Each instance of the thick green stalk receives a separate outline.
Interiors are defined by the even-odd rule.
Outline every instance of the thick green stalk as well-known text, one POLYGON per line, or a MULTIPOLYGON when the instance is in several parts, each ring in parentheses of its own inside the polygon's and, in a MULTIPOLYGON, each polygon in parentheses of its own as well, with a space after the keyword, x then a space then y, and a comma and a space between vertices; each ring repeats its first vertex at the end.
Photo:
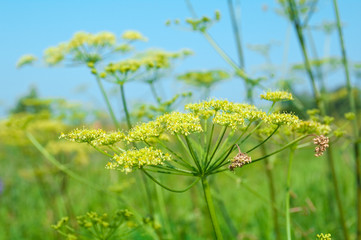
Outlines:
POLYGON ((157 199, 158 200, 159 210, 161 217, 163 221, 162 223, 164 227, 165 231, 165 238, 168 239, 175 239, 171 230, 169 218, 167 213, 166 206, 163 193, 163 189, 159 186, 155 186, 157 199))
POLYGON ((286 218, 286 230, 287 240, 291 240, 292 239, 291 232, 291 226, 290 207, 290 193, 291 179, 292 161, 293 163, 294 153, 295 150, 292 145, 291 147, 289 157, 289 162, 287 176, 286 195, 286 218))
POLYGON ((153 97, 154 97, 158 104, 161 104, 161 99, 158 95, 156 89, 154 85, 154 81, 150 81, 149 83, 153 97))
POLYGON ((333 155, 331 145, 331 143, 330 146, 327 152, 328 157, 327 157, 329 165, 333 179, 333 181, 332 181, 335 193, 336 201, 337 205, 339 210, 341 226, 343 230, 344 238, 346 240, 350 239, 349 238, 348 229, 347 231, 346 221, 344 213, 343 205, 341 199, 341 195, 339 191, 338 181, 337 180, 335 168, 334 163, 333 155))
MULTIPOLYGON (((288 0, 288 4, 290 12, 290 17, 293 22, 294 26, 296 30, 300 46, 301 46, 302 52, 304 59, 305 66, 310 80, 312 85, 314 95, 316 103, 320 111, 322 116, 326 115, 324 102, 317 88, 314 77, 309 60, 307 52, 304 38, 303 33, 303 26, 301 25, 297 10, 296 4, 294 0, 288 0)), ((341 197, 339 194, 339 190, 335 188, 335 196, 340 216, 340 221, 342 226, 346 225, 345 224, 344 219, 341 218, 344 214, 342 206, 341 197)), ((337 177, 331 169, 334 168, 333 157, 329 154, 327 154, 328 163, 332 176, 332 180, 334 187, 338 187, 337 181, 337 177)), ((347 235, 348 237, 347 229, 343 228, 343 232, 344 234, 345 240, 348 240, 347 235)), ((331 146, 328 150, 329 152, 332 151, 331 146)))
POLYGON ((118 121, 117 121, 114 113, 109 100, 105 90, 101 81, 101 80, 97 74, 96 76, 96 80, 100 90, 106 103, 109 113, 114 124, 119 130, 120 128, 120 126, 118 121))
POLYGON ((206 39, 217 52, 233 69, 234 67, 234 69, 241 78, 248 80, 248 78, 244 71, 238 67, 236 63, 226 54, 223 50, 214 40, 207 32, 202 32, 203 35, 206 39))
POLYGON ((213 201, 210 190, 210 187, 206 177, 203 177, 202 180, 202 185, 206 202, 211 219, 212 224, 216 237, 216 239, 220 240, 224 239, 223 238, 220 226, 217 218, 213 201))
POLYGON ((240 68, 243 69, 244 69, 244 60, 242 47, 240 35, 239 28, 235 14, 234 9, 233 3, 232 1, 234 0, 229 0, 227 1, 228 5, 231 19, 231 21, 233 32, 233 36, 234 34, 236 44, 239 61, 240 68))
POLYGON ((325 115, 325 111, 324 104, 321 98, 321 96, 317 87, 316 82, 314 77, 306 48, 306 45, 303 33, 303 27, 300 22, 298 14, 296 5, 294 1, 295 0, 288 0, 290 13, 291 20, 293 21, 294 26, 297 33, 298 40, 301 47, 302 53, 304 60, 305 67, 308 75, 311 82, 312 87, 315 100, 317 105, 320 110, 322 115, 325 115))
POLYGON ((352 112, 355 114, 355 118, 353 122, 354 143, 354 150, 356 165, 356 171, 357 201, 356 199, 357 205, 357 232, 356 239, 359 240, 361 239, 361 172, 360 165, 361 165, 359 140, 360 136, 359 135, 358 116, 356 108, 355 100, 352 88, 349 71, 348 67, 348 63, 345 46, 343 37, 340 17, 338 7, 337 0, 333 0, 334 9, 337 21, 337 27, 340 43, 342 54, 342 62, 344 67, 346 82, 346 88, 347 88, 349 104, 352 112))
POLYGON ((131 129, 132 127, 132 125, 130 120, 130 116, 127 106, 125 95, 124 88, 124 84, 122 84, 124 83, 120 84, 120 88, 121 96, 122 100, 123 108, 126 118, 128 129, 131 129))
MULTIPOLYGON (((278 215, 277 208, 274 206, 277 206, 275 185, 273 177, 273 173, 271 168, 271 164, 268 158, 266 158, 264 164, 265 170, 268 181, 267 180, 268 183, 270 198, 272 212, 273 222, 274 231, 275 235, 275 239, 280 239, 281 235, 280 232, 280 228, 278 219, 278 215)), ((265 145, 261 145, 262 156, 263 155, 267 155, 267 150, 265 145)))

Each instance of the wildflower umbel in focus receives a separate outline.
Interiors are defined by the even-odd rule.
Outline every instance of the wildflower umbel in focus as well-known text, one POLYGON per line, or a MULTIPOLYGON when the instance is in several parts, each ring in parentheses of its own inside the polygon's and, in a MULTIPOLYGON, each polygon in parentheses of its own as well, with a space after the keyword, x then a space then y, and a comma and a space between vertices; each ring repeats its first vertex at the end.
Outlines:
POLYGON ((319 145, 315 148, 315 156, 318 157, 323 155, 323 154, 329 146, 329 138, 322 135, 320 135, 313 139, 315 145, 319 145))
MULTIPOLYGON (((259 144, 243 152, 239 149, 245 147, 243 143, 262 125, 273 130, 268 132, 262 144, 268 141, 278 130, 287 129, 294 133, 293 137, 300 136, 294 140, 290 139, 285 146, 271 154, 275 154, 293 144, 311 135, 321 135, 313 140, 318 145, 316 149, 316 156, 320 156, 328 146, 328 138, 321 134, 327 134, 328 130, 322 124, 306 123, 293 114, 285 113, 267 113, 250 104, 235 103, 227 100, 209 99, 211 100, 185 105, 185 112, 176 112, 166 113, 151 121, 133 126, 127 133, 119 132, 106 133, 102 130, 76 129, 69 133, 61 135, 61 138, 80 143, 88 143, 96 149, 111 158, 106 168, 119 170, 125 174, 140 169, 150 176, 148 172, 163 173, 190 176, 206 176, 216 173, 229 170, 233 171, 243 166, 257 161, 264 158, 251 159, 248 153, 259 147, 259 144), (238 146, 238 152, 232 159, 232 152, 236 151, 238 146), (174 141, 181 149, 174 148, 174 141), (119 149, 116 144, 125 144, 119 149), (135 144, 140 148, 134 149, 135 144), (215 143, 211 139, 218 139, 215 143)), ((273 100, 283 98, 277 93, 269 93, 273 100)))
POLYGON ((230 171, 234 171, 235 168, 239 168, 246 164, 250 163, 252 161, 250 155, 249 157, 246 153, 242 153, 238 145, 237 145, 239 152, 233 159, 231 162, 231 164, 229 166, 230 171))

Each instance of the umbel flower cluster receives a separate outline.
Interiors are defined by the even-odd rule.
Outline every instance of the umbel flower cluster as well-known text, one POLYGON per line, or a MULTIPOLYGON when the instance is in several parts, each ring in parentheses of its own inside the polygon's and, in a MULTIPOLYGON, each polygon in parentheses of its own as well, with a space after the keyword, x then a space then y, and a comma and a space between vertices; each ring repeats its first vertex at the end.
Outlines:
MULTIPOLYGON (((95 212, 89 212, 84 215, 77 216, 76 220, 72 221, 74 219, 69 219, 69 217, 63 217, 54 225, 51 227, 67 239, 75 240, 78 239, 89 239, 89 236, 92 236, 92 239, 123 239, 130 236, 139 226, 135 217, 129 210, 125 209, 126 210, 119 210, 115 211, 113 215, 108 215, 107 213, 99 214, 95 212), (75 227, 74 221, 75 222, 78 224, 75 227)), ((144 218, 144 223, 146 223, 144 218)))
MULTIPOLYGON (((252 157, 250 153, 273 137, 277 139, 277 149, 267 156, 275 154, 296 144, 311 135, 327 135, 330 131, 330 127, 317 122, 300 120, 294 114, 278 112, 268 113, 261 110, 252 105, 222 100, 212 99, 207 101, 185 105, 185 112, 173 112, 164 114, 152 121, 136 125, 127 132, 115 132, 107 133, 102 130, 76 129, 68 134, 62 134, 61 138, 76 142, 88 143, 111 158, 106 167, 110 169, 116 169, 126 173, 140 169, 153 179, 154 179, 147 171, 161 173, 203 177, 223 171, 232 170, 265 158, 256 154, 252 157), (257 136, 265 136, 260 141, 254 141, 251 137, 258 132, 257 136), (246 140, 248 145, 255 142, 255 146, 247 149, 245 145, 246 140), (286 139, 282 144, 279 139, 286 139), (238 146, 238 154, 234 153, 238 146), (291 130, 292 134, 285 134, 291 130)), ((292 99, 292 94, 281 92, 266 94, 264 98, 274 102, 286 99, 292 99)), ((320 144, 324 146, 326 136, 320 136, 321 140, 320 144)))

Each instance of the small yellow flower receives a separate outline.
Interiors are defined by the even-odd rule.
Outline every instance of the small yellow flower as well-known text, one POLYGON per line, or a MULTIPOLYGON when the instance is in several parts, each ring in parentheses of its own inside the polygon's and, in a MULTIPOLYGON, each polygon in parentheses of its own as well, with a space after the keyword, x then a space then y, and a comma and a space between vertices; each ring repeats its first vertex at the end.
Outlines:
POLYGON ((219 114, 216 114, 214 118, 213 119, 213 123, 214 123, 225 126, 229 126, 234 131, 240 128, 244 127, 244 120, 241 114, 235 113, 223 113, 219 114))
POLYGON ((283 101, 293 100, 293 97, 291 93, 283 91, 276 91, 272 92, 267 92, 263 94, 260 95, 262 99, 263 99, 274 102, 283 101))
POLYGON ((146 141, 150 138, 155 137, 159 137, 163 131, 163 127, 159 121, 151 121, 147 123, 143 123, 134 127, 128 132, 127 139, 130 142, 146 141))
POLYGON ((272 113, 264 118, 264 121, 269 124, 282 125, 286 125, 290 126, 298 123, 299 122, 299 118, 296 116, 292 114, 284 113, 272 113))
POLYGON ((126 40, 132 41, 137 40, 143 41, 147 41, 147 38, 143 36, 140 32, 132 30, 127 30, 129 31, 126 31, 122 34, 122 38, 126 40))
POLYGON ((20 68, 26 65, 30 65, 38 59, 34 56, 29 54, 25 55, 23 55, 18 61, 16 65, 17 68, 20 68))
POLYGON ((115 154, 111 161, 106 166, 107 169, 114 169, 119 170, 126 173, 132 172, 134 168, 140 168, 145 166, 160 165, 165 161, 170 161, 171 157, 169 154, 165 153, 158 149, 154 149, 153 147, 147 147, 137 150, 129 150, 124 152, 119 155, 115 154))
POLYGON ((106 134, 106 132, 104 130, 100 129, 91 129, 93 130, 85 129, 74 129, 74 130, 66 134, 62 133, 60 137, 58 138, 63 139, 61 138, 74 142, 76 142, 83 143, 81 142, 90 143, 93 141, 105 136, 106 134))
POLYGON ((126 137, 124 133, 119 131, 117 132, 113 132, 104 134, 100 136, 92 141, 91 142, 92 145, 99 146, 103 146, 112 145, 123 140, 125 140, 126 137))
POLYGON ((331 130, 330 126, 313 121, 304 121, 300 120, 299 122, 293 125, 292 126, 292 130, 293 130, 300 133, 307 134, 312 134, 316 133, 318 135, 328 135, 331 130))
POLYGON ((189 113, 171 112, 173 113, 165 114, 157 118, 157 122, 158 121, 164 125, 165 130, 166 130, 172 134, 179 134, 187 136, 188 135, 192 133, 202 132, 203 130, 200 123, 200 118, 194 114, 193 113, 189 113))

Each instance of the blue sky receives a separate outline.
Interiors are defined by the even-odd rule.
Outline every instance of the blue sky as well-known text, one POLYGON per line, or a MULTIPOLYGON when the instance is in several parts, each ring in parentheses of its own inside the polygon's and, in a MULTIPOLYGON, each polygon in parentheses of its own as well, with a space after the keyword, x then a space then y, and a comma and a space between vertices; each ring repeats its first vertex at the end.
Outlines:
MULTIPOLYGON (((50 0, 0 0, 0 30, 2 34, 0 41, 1 86, 0 91, 0 116, 4 116, 6 112, 20 96, 27 92, 30 85, 36 85, 42 97, 59 97, 74 101, 79 101, 98 107, 104 107, 99 91, 93 78, 86 68, 60 68, 28 67, 18 70, 15 65, 19 57, 28 52, 40 57, 44 49, 70 39, 74 33, 81 30, 94 33, 105 30, 114 32, 119 36, 125 30, 133 29, 141 32, 149 38, 149 42, 136 45, 140 50, 150 47, 156 47, 172 51, 187 48, 192 49, 196 54, 180 63, 174 71, 180 73, 190 70, 200 70, 216 68, 230 70, 229 66, 221 59, 200 34, 175 27, 166 27, 164 23, 168 19, 184 19, 191 16, 183 0, 155 0, 151 1, 141 0, 110 0, 96 1, 64 0, 60 1, 50 0), (75 90, 85 85, 88 91, 80 93, 75 90)), ((275 1, 256 0, 252 1, 238 1, 241 7, 241 28, 244 47, 248 44, 266 44, 270 42, 276 43, 271 52, 272 62, 279 66, 283 63, 284 45, 288 27, 287 21, 273 11, 278 7, 275 1), (268 10, 264 10, 266 5, 268 10)), ((237 59, 226 0, 192 0, 193 5, 198 15, 212 15, 216 9, 222 12, 222 20, 209 31, 232 58, 237 59)), ((351 0, 339 0, 341 18, 345 25, 344 32, 348 57, 354 61, 361 61, 361 1, 351 0)), ((244 101, 245 97, 241 81, 235 79, 219 85, 212 95, 237 101, 244 101)), ((335 21, 331 0, 319 0, 318 11, 309 22, 312 26, 326 21, 335 21)), ((245 48, 246 71, 254 75, 257 66, 264 63, 264 59, 258 54, 245 48)), ((127 86, 127 94, 132 101, 145 100, 144 96, 149 96, 149 90, 143 85, 132 83, 127 86)), ((288 63, 301 62, 302 58, 294 30, 290 31, 290 50, 288 54, 288 63)), ((168 98, 175 92, 190 90, 185 86, 166 78, 162 83, 168 98)), ((314 37, 320 55, 323 55, 325 35, 315 32, 314 37)), ((334 32, 331 38, 331 55, 339 56, 338 38, 334 32)), ((327 86, 335 86, 343 81, 342 75, 336 75, 327 86)), ((301 87, 308 88, 308 80, 305 79, 301 87)))

